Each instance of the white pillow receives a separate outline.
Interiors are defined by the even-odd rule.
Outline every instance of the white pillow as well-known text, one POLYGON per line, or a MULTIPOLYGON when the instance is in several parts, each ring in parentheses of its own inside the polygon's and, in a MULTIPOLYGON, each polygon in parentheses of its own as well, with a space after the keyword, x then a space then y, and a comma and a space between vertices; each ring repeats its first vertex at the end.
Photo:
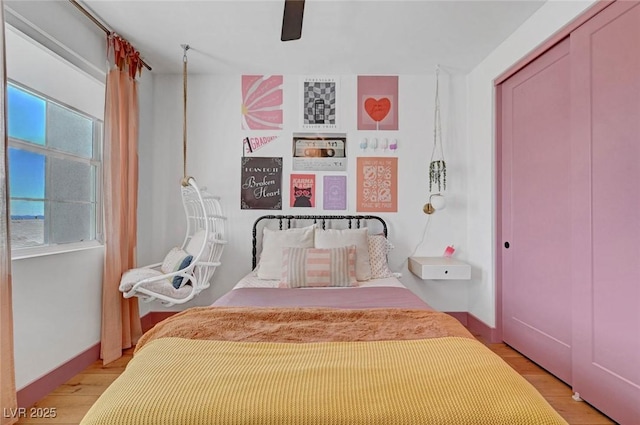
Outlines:
POLYGON ((310 248, 314 248, 314 230, 316 224, 306 227, 283 230, 273 230, 265 227, 263 230, 262 247, 257 272, 259 279, 272 280, 281 279, 282 259, 282 254, 283 248, 291 247, 310 248))
MULTIPOLYGON (((166 274, 178 271, 187 267, 190 265, 193 258, 193 255, 177 247, 174 247, 169 251, 160 267, 161 272, 166 274)), ((188 282, 188 279, 180 276, 175 276, 170 280, 174 288, 178 289, 186 283, 188 282)))
POLYGON ((315 248, 335 248, 345 246, 356 245, 356 277, 358 281, 365 281, 371 279, 371 268, 369 255, 368 232, 367 228, 359 229, 342 229, 344 230, 330 229, 324 230, 316 229, 315 234, 315 248))

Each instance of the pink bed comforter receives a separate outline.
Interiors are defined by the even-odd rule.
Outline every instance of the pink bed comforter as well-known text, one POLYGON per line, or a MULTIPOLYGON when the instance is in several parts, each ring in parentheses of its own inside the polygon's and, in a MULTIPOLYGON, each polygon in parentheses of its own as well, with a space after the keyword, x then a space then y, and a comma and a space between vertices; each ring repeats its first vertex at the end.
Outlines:
POLYGON ((433 310, 430 306, 406 288, 394 287, 355 287, 353 288, 239 288, 231 291, 214 302, 213 306, 228 306, 287 307, 326 307, 351 309, 374 308, 396 308, 433 310))

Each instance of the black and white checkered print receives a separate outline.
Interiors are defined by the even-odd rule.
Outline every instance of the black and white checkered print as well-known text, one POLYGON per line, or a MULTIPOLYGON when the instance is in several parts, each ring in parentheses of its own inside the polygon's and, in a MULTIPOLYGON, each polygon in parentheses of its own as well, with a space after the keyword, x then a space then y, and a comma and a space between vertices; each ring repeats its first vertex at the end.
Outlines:
POLYGON ((336 82, 304 82, 304 124, 336 124, 336 82), (317 110, 316 104, 316 100, 322 100, 324 103, 324 121, 317 120, 315 115, 317 110))

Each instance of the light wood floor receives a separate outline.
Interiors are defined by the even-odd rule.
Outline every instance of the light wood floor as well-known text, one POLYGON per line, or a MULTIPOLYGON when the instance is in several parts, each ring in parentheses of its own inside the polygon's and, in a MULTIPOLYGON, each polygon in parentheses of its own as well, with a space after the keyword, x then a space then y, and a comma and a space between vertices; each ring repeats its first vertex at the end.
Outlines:
MULTIPOLYGON (((102 366, 102 362, 97 362, 61 386, 44 399, 37 403, 35 407, 50 408, 56 408, 56 417, 48 419, 23 418, 17 424, 36 424, 40 425, 63 424, 78 424, 90 407, 102 393, 123 371, 127 363, 132 357, 132 350, 128 350, 122 358, 107 366, 102 366)), ((565 419, 571 425, 599 425, 615 423, 585 402, 576 402, 571 398, 572 392, 569 387, 517 352, 504 344, 485 344, 493 351, 501 357, 532 384, 565 419)))

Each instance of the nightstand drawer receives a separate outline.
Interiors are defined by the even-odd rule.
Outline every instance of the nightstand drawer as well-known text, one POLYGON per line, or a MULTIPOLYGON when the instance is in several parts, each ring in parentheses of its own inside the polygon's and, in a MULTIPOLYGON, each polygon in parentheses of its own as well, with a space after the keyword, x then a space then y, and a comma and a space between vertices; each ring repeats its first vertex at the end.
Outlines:
POLYGON ((424 280, 468 280, 471 276, 471 269, 470 265, 461 261, 445 257, 410 257, 408 265, 410 272, 424 280))

